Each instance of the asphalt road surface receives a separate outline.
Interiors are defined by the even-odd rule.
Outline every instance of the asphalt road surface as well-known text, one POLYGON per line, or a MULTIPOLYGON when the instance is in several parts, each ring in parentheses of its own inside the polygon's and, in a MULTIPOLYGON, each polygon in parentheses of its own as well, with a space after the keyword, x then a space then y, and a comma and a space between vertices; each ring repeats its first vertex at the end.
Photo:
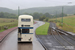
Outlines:
POLYGON ((35 36, 35 29, 40 26, 44 24, 44 22, 37 21, 36 25, 35 23, 34 26, 34 37, 32 38, 34 38, 32 43, 18 43, 20 44, 16 43, 19 41, 17 39, 18 37, 17 38, 18 30, 16 30, 10 33, 0 44, 0 50, 44 50, 44 49, 38 41, 35 36))

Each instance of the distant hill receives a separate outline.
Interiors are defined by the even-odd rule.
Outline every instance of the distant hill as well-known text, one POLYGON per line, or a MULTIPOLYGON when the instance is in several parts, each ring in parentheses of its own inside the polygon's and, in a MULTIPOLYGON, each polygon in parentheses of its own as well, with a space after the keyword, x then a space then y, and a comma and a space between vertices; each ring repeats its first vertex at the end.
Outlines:
POLYGON ((5 12, 12 13, 16 14, 15 13, 17 14, 18 13, 14 10, 8 8, 0 7, 0 12, 5 12))
MULTIPOLYGON (((32 13, 36 12, 41 13, 46 13, 47 12, 51 14, 55 14, 57 10, 58 14, 62 12, 62 6, 57 6, 55 7, 39 7, 26 9, 21 9, 20 12, 21 14, 26 13, 32 13)), ((75 6, 63 6, 64 8, 64 13, 69 14, 75 14, 75 6)), ((0 7, 0 12, 6 12, 10 13, 17 14, 17 10, 14 10, 6 8, 0 7)))

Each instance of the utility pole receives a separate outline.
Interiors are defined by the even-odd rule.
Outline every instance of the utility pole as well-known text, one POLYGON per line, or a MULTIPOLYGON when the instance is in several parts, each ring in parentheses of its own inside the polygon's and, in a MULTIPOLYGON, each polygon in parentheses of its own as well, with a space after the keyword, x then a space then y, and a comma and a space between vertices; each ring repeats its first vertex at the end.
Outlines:
POLYGON ((57 10, 56 12, 56 23, 57 21, 57 10))
POLYGON ((63 24, 63 5, 62 7, 62 26, 63 24))
POLYGON ((18 7, 18 17, 20 15, 19 6, 18 7))
MULTIPOLYGON (((64 7, 62 5, 62 22, 61 22, 63 26, 63 11, 64 7)), ((72 4, 72 2, 68 2, 68 4, 72 4)))

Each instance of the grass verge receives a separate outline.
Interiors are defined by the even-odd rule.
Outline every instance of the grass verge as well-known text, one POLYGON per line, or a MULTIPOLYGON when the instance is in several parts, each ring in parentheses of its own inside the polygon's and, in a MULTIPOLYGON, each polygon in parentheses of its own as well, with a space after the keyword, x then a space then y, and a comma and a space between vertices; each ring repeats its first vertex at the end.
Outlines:
POLYGON ((64 23, 63 22, 63 26, 59 25, 61 24, 57 22, 56 24, 58 28, 66 31, 75 33, 75 27, 68 25, 64 23))
MULTIPOLYGON (((6 31, 4 30, 6 29, 2 29, 1 31, 0 29, 0 32, 6 31)), ((16 26, 12 26, 12 27, 7 28, 9 29, 14 27, 18 27, 16 26)))
POLYGON ((36 29, 36 35, 47 35, 48 34, 47 31, 48 33, 49 23, 46 22, 45 24, 41 26, 36 29))
POLYGON ((0 18, 0 32, 1 32, 5 31, 4 26, 8 27, 8 29, 12 28, 17 26, 18 20, 16 19, 12 19, 4 18, 0 18))
POLYGON ((67 16, 63 17, 63 25, 61 24, 62 20, 62 17, 58 18, 57 19, 57 24, 56 22, 56 18, 48 20, 51 21, 52 21, 56 23, 58 27, 59 28, 64 30, 65 31, 71 32, 75 33, 75 22, 74 24, 75 20, 75 15, 71 15, 73 16, 67 16))

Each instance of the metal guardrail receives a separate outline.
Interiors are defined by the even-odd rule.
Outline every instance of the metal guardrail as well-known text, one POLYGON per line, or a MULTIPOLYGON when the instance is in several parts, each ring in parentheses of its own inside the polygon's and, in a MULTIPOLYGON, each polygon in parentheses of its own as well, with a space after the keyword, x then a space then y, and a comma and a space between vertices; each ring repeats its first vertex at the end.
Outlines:
POLYGON ((53 27, 52 28, 52 29, 57 31, 61 33, 66 35, 70 35, 72 36, 74 35, 67 33, 69 32, 64 31, 64 30, 53 27))
POLYGON ((59 29, 60 33, 64 32, 62 33, 70 35, 72 36, 72 34, 70 34, 67 32, 63 30, 57 28, 58 31, 59 29))

